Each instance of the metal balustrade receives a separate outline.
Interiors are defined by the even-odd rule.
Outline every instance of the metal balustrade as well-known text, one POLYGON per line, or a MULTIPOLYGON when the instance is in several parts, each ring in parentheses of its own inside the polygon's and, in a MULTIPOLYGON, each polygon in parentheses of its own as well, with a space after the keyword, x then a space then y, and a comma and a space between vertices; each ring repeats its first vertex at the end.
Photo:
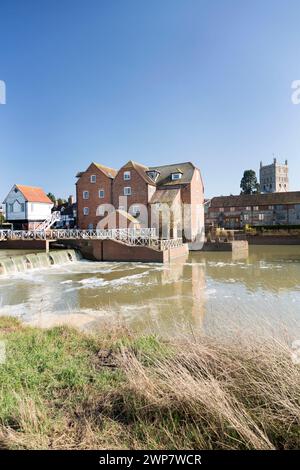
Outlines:
POLYGON ((181 246, 183 243, 182 238, 172 239, 158 239, 155 228, 142 228, 138 229, 134 228, 119 228, 117 229, 106 229, 86 230, 70 229, 36 230, 23 231, 7 230, 0 230, 0 241, 11 240, 46 240, 53 241, 76 240, 114 240, 119 241, 131 246, 148 246, 160 250, 164 250, 181 246))
POLYGON ((35 229, 37 231, 44 231, 48 230, 52 226, 61 219, 61 215, 59 211, 55 211, 50 214, 50 215, 46 220, 36 226, 35 229))

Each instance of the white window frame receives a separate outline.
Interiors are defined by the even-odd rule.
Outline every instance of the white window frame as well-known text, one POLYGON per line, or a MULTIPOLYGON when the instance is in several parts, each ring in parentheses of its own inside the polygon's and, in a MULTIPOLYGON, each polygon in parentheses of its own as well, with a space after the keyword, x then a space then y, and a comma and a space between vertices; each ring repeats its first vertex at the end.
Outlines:
POLYGON ((99 198, 101 199, 105 198, 105 190, 103 189, 99 189, 98 194, 99 198), (100 194, 103 193, 103 195, 100 194))
POLYGON ((249 214, 244 214, 244 219, 245 221, 249 221, 249 214))
POLYGON ((88 216, 89 214, 89 208, 88 207, 84 207, 83 210, 83 214, 84 216, 88 216))
POLYGON ((182 178, 182 174, 178 172, 179 173, 172 173, 172 180, 175 181, 173 180, 178 180, 182 178))
POLYGON ((255 211, 259 211, 259 206, 254 206, 253 209, 255 211))
POLYGON ((140 206, 138 205, 133 205, 131 209, 131 213, 135 215, 138 213, 140 213, 140 206))
POLYGON ((88 200, 89 198, 89 191, 85 190, 84 192, 83 190, 83 198, 84 200, 88 200))
POLYGON ((131 187, 124 187, 124 196, 131 196, 132 194, 131 187))
POLYGON ((259 213, 259 221, 264 221, 265 219, 265 215, 263 213, 259 213))
POLYGON ((90 183, 96 183, 96 175, 91 175, 90 178, 90 183))
POLYGON ((124 181, 132 180, 131 179, 131 171, 124 171, 123 177, 124 181))

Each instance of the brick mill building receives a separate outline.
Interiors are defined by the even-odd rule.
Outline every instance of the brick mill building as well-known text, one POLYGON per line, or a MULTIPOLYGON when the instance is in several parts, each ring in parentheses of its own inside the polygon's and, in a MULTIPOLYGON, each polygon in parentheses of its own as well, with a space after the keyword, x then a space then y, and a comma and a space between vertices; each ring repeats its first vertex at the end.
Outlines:
POLYGON ((190 242, 196 242, 203 231, 203 216, 201 219, 201 209, 203 209, 204 189, 200 170, 189 162, 152 167, 148 167, 134 161, 130 161, 118 170, 99 164, 93 163, 84 171, 77 174, 76 190, 77 194, 77 224, 80 229, 95 229, 105 222, 108 213, 99 212, 99 205, 111 204, 116 212, 120 210, 120 214, 128 214, 128 222, 133 216, 143 227, 155 227, 159 235, 164 238, 168 237, 172 238, 181 237, 190 242), (164 212, 167 208, 171 208, 171 218, 168 223, 164 217, 164 212), (182 220, 183 212, 187 223, 183 234, 182 220))
POLYGON ((205 224, 207 228, 211 226, 232 229, 242 229, 245 225, 256 226, 295 225, 300 225, 300 192, 280 192, 276 193, 259 194, 216 197, 211 200, 205 219, 205 224))

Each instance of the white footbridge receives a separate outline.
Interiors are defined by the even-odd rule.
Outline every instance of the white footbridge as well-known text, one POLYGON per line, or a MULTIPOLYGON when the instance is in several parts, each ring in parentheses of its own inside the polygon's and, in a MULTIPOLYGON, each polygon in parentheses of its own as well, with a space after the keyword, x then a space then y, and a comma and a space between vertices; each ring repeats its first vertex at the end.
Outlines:
POLYGON ((113 240, 121 242, 131 246, 149 246, 161 250, 181 246, 183 242, 182 238, 170 239, 162 239, 158 238, 155 228, 128 228, 106 229, 87 230, 71 229, 57 229, 44 228, 26 231, 10 230, 0 230, 0 242, 9 240, 13 241, 20 240, 44 240, 60 242, 71 240, 113 240))

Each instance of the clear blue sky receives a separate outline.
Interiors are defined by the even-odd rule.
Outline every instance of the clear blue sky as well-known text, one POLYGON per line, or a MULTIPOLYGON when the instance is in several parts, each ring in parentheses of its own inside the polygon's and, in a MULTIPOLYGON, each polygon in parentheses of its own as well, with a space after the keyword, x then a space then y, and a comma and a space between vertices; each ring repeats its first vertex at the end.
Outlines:
POLYGON ((237 193, 243 169, 258 169, 260 160, 271 162, 274 153, 282 160, 288 159, 290 164, 291 190, 300 190, 300 107, 291 103, 291 82, 300 78, 300 1, 184 0, 0 0, 0 80, 5 80, 7 88, 7 104, 0 107, 0 200, 4 198, 13 183, 39 185, 61 197, 75 192, 75 173, 88 167, 92 160, 118 168, 130 158, 151 165, 191 160, 201 168, 208 196, 237 193))

